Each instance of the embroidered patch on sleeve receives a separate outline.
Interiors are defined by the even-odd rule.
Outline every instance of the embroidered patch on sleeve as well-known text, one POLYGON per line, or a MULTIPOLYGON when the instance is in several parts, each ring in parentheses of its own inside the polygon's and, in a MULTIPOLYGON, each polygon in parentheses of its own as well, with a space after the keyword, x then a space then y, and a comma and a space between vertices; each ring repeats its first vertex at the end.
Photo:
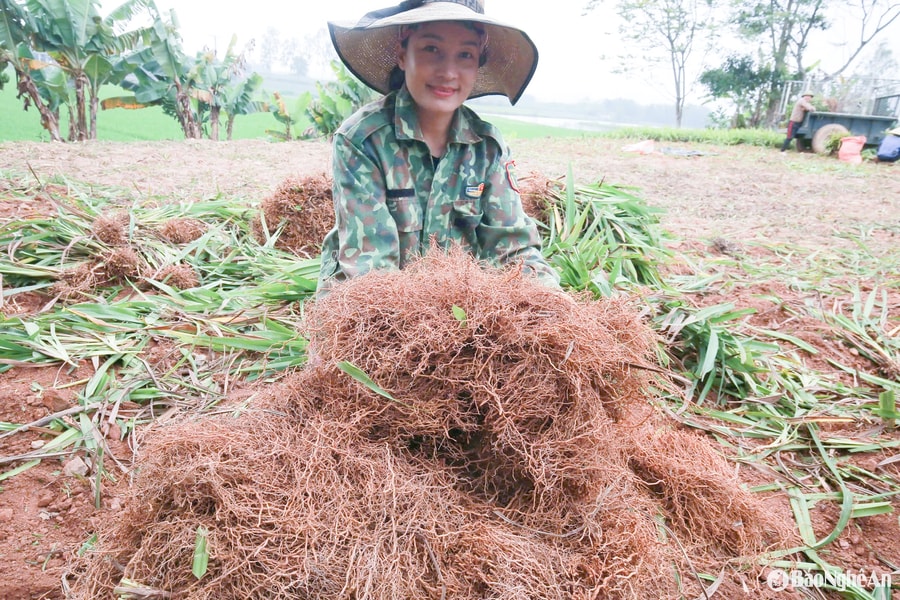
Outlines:
POLYGON ((476 199, 481 197, 483 193, 485 185, 482 183, 476 186, 469 186, 465 188, 465 195, 470 198, 476 199))
POLYGON ((518 193, 520 192, 517 181, 515 173, 515 167, 516 165, 515 160, 510 160, 505 163, 505 167, 508 181, 512 189, 518 193))

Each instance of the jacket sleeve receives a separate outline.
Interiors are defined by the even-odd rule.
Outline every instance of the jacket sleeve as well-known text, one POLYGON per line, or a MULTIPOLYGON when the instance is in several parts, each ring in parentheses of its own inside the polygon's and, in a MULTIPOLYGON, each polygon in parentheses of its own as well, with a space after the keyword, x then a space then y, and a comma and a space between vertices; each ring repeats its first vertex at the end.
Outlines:
POLYGON ((541 250, 541 238, 535 222, 525 213, 517 187, 514 171, 515 164, 504 145, 501 152, 497 152, 489 170, 483 197, 483 217, 477 231, 481 256, 479 258, 499 265, 510 265, 521 264, 524 272, 536 276, 542 284, 559 289, 559 275, 544 259, 541 250))
POLYGON ((360 148, 344 135, 339 133, 334 136, 333 158, 335 226, 323 245, 323 267, 320 279, 320 295, 326 293, 334 283, 362 275, 372 270, 399 269, 399 243, 396 223, 387 206, 384 176, 377 164, 360 148))

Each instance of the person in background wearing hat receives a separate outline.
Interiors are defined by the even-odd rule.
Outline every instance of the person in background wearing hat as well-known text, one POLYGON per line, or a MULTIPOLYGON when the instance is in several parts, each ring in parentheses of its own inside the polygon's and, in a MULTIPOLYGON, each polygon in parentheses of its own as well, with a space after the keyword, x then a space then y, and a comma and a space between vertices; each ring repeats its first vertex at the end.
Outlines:
POLYGON ((900 157, 900 127, 898 127, 887 131, 887 135, 882 140, 878 147, 876 155, 879 162, 896 162, 900 157))
POLYGON ((788 124, 786 138, 781 148, 781 152, 785 152, 790 146, 792 140, 796 137, 797 131, 804 120, 807 112, 815 112, 815 107, 810 100, 815 96, 810 92, 805 92, 793 107, 788 124))
POLYGON ((477 259, 493 265, 515 265, 548 286, 559 288, 559 277, 543 258, 536 224, 524 213, 514 174, 514 164, 498 130, 462 104, 468 99, 491 94, 505 95, 513 105, 521 97, 535 70, 538 56, 536 47, 524 31, 484 16, 482 0, 408 0, 395 7, 370 12, 352 27, 328 23, 332 41, 340 59, 364 84, 386 95, 348 117, 333 137, 333 157, 335 225, 323 241, 318 297, 324 296, 338 282, 378 269, 401 269, 435 243, 441 249, 457 243, 477 259))

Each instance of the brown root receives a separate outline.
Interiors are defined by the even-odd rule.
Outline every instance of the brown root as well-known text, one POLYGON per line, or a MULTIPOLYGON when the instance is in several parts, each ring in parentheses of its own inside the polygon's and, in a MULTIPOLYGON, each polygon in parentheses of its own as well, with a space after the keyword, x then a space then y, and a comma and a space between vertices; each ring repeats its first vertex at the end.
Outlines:
POLYGON ((129 216, 124 213, 119 213, 108 216, 104 215, 99 216, 94 223, 92 229, 92 233, 97 239, 106 244, 112 246, 119 246, 124 245, 127 241, 126 230, 129 220, 129 216))
POLYGON ((198 219, 188 218, 182 218, 180 219, 171 219, 167 221, 160 227, 159 234, 163 239, 173 244, 185 244, 198 240, 207 230, 207 225, 198 219))
POLYGON ((153 279, 167 284, 177 289, 190 289, 199 286, 199 278, 196 272, 190 265, 183 263, 167 265, 167 266, 159 270, 153 279))
POLYGON ((139 276, 143 265, 140 257, 136 251, 130 247, 125 246, 115 248, 104 255, 103 262, 106 274, 108 278, 113 280, 132 279, 139 276))

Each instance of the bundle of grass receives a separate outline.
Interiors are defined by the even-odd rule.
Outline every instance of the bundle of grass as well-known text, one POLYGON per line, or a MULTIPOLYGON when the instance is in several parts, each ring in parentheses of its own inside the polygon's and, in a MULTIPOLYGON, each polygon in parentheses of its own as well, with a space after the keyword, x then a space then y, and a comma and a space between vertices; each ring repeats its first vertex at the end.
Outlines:
POLYGON ((271 195, 263 200, 260 209, 262 214, 251 223, 252 233, 259 243, 265 243, 268 238, 278 232, 278 237, 275 243, 276 247, 299 255, 308 256, 316 254, 319 250, 323 239, 334 223, 334 214, 331 179, 323 175, 300 178, 289 178, 282 182, 271 195))
POLYGON ((52 294, 65 301, 82 301, 89 298, 91 292, 99 288, 118 282, 138 277, 143 267, 142 259, 136 251, 129 246, 116 246, 103 253, 102 260, 95 260, 79 264, 72 268, 61 271, 57 281, 49 288, 52 294))
POLYGON ((106 276, 112 280, 118 280, 131 279, 139 276, 142 268, 142 260, 138 253, 132 248, 127 246, 117 247, 106 253, 103 258, 103 263, 106 276))
POLYGON ((193 288, 199 286, 199 278, 196 272, 190 265, 183 263, 166 265, 157 272, 153 279, 167 284, 174 288, 183 290, 193 288))
POLYGON ((93 224, 92 229, 92 233, 97 239, 106 244, 112 246, 121 246, 127 242, 126 229, 129 222, 129 216, 125 213, 115 213, 111 215, 102 215, 97 218, 93 224))
POLYGON ((173 244, 186 244, 197 240, 206 232, 207 228, 206 224, 198 219, 188 218, 179 218, 177 219, 171 219, 163 223, 158 232, 163 239, 173 244))
MULTIPOLYGON (((513 272, 488 271, 461 253, 435 251, 403 272, 370 273, 363 282, 345 282, 307 311, 311 347, 321 373, 301 375, 293 396, 356 425, 374 440, 383 440, 435 465, 453 469, 463 491, 512 514, 529 528, 560 533, 590 521, 598 499, 609 493, 624 493, 626 506, 647 506, 646 515, 660 515, 693 547, 710 547, 722 555, 752 554, 786 539, 788 516, 770 515, 764 502, 743 489, 733 470, 707 439, 677 430, 651 407, 648 396, 655 336, 625 299, 578 303, 513 272), (380 390, 365 387, 346 375, 349 364, 361 370, 380 390)), ((654 536, 652 531, 637 545, 645 549, 654 536)), ((642 530, 634 522, 625 540, 642 530)))
POLYGON ((106 279, 101 265, 94 263, 83 263, 61 272, 58 279, 50 288, 51 294, 65 301, 78 301, 83 300, 97 287, 98 282, 106 279))
MULTIPOLYGON (((679 533, 681 543, 702 553, 723 556, 743 556, 758 552, 766 539, 783 541, 791 538, 792 521, 790 515, 781 513, 758 498, 747 494, 734 468, 730 468, 705 437, 664 424, 646 425, 634 432, 632 448, 629 453, 629 465, 664 508, 671 524, 679 533)), ((793 546, 801 541, 795 538, 793 546)))

